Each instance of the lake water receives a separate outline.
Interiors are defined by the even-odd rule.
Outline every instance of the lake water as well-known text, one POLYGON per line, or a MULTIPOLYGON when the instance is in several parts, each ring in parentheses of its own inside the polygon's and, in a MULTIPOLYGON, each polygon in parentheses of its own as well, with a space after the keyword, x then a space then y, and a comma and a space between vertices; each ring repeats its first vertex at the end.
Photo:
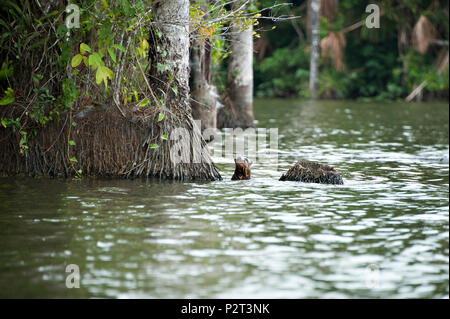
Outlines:
POLYGON ((293 100, 258 100, 254 106, 259 127, 279 127, 278 167, 263 161, 255 162, 250 181, 230 181, 235 166, 231 159, 215 158, 225 181, 206 183, 161 182, 153 180, 94 180, 85 178, 80 182, 56 179, 0 178, 0 297, 27 297, 216 298, 441 298, 449 296, 449 103, 404 104, 400 103, 308 102, 293 100), (332 164, 343 175, 345 186, 279 182, 278 177, 300 158, 332 164), (78 264, 82 281, 79 289, 66 289, 67 264, 78 264))

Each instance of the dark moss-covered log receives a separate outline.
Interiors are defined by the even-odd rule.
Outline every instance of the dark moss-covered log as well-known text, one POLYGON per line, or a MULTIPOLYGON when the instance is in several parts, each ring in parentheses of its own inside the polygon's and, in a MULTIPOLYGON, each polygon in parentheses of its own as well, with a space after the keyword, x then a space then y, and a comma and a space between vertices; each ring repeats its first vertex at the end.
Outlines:
POLYGON ((310 161, 304 160, 300 160, 284 174, 281 176, 280 181, 296 181, 310 183, 336 184, 343 185, 343 180, 339 173, 336 170, 336 169, 328 165, 310 161))

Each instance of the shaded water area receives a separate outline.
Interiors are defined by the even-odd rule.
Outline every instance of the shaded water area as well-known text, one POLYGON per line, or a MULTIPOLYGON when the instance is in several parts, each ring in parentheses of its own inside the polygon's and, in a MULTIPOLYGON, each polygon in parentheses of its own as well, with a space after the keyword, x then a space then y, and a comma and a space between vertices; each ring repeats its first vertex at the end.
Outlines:
POLYGON ((84 179, 80 182, 52 179, 0 178, 0 297, 54 297, 185 298, 189 297, 272 298, 436 298, 449 297, 449 108, 447 103, 404 104, 400 103, 310 102, 291 100, 258 100, 254 106, 259 127, 279 127, 279 168, 263 162, 255 162, 250 181, 230 181, 235 166, 229 159, 215 158, 225 181, 208 183, 180 183, 149 180, 100 180, 84 179), (345 182, 343 186, 279 182, 278 178, 299 158, 321 161, 332 165, 341 172, 345 182), (80 289, 68 289, 65 285, 67 264, 79 264, 81 275, 80 289))

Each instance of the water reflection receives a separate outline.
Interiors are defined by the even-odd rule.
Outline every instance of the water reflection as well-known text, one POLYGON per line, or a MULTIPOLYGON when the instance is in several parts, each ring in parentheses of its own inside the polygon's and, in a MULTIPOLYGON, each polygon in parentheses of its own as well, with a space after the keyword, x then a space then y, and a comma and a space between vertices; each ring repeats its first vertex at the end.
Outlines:
POLYGON ((234 165, 230 161, 217 159, 225 181, 209 183, 175 183, 139 180, 85 180, 78 182, 42 179, 0 178, 0 271, 1 297, 181 297, 289 297, 360 297, 415 298, 448 296, 448 193, 448 105, 433 104, 411 105, 392 104, 388 105, 323 102, 316 104, 294 101, 265 100, 258 103, 256 113, 261 127, 280 127, 279 167, 259 162, 254 164, 252 181, 230 181, 234 165), (338 186, 278 182, 278 177, 300 157, 330 163, 340 170, 346 183, 338 186), (81 289, 65 289, 65 266, 71 263, 79 264, 81 272, 81 289), (369 277, 373 272, 371 267, 378 269, 374 283, 369 277))

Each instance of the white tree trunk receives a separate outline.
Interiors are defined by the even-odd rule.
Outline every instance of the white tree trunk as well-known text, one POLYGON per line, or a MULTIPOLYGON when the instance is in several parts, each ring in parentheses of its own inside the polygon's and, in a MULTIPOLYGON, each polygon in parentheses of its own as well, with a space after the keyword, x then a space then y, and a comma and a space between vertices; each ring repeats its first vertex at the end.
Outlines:
MULTIPOLYGON (((253 25, 248 26, 243 26, 241 22, 233 22, 230 29, 230 41, 231 43, 230 52, 231 50, 228 68, 228 78, 229 102, 227 106, 232 109, 222 113, 218 119, 218 127, 239 127, 246 128, 254 125, 253 104, 253 25)), ((233 8, 239 8, 244 1, 239 1, 234 3, 233 8)))
POLYGON ((247 30, 241 30, 242 26, 238 23, 233 23, 231 30, 231 34, 230 38, 231 42, 230 55, 230 60, 228 70, 228 82, 234 89, 245 88, 245 92, 243 92, 241 99, 245 101, 248 105, 252 105, 253 99, 253 37, 252 33, 253 31, 252 24, 247 30))
POLYGON ((181 98, 189 97, 189 0, 164 0, 162 1, 156 1, 153 7, 153 16, 156 26, 163 35, 164 39, 163 45, 167 55, 158 56, 158 63, 167 66, 166 70, 157 70, 156 74, 159 78, 163 79, 167 77, 167 69, 177 79, 178 85, 178 91, 181 98))
POLYGON ((320 15, 320 0, 311 0, 310 6, 311 18, 311 46, 310 69, 310 82, 309 84, 312 98, 317 99, 318 78, 319 58, 319 45, 320 15))
POLYGON ((151 37, 151 77, 149 78, 155 111, 149 120, 150 128, 143 144, 145 154, 149 154, 145 161, 147 165, 139 167, 136 175, 141 175, 139 170, 145 169, 148 176, 155 176, 168 179, 187 180, 216 180, 221 178, 217 168, 212 161, 205 142, 198 127, 192 117, 189 99, 189 4, 189 0, 159 0, 154 3, 152 11, 154 26, 163 35, 151 37), (152 143, 157 143, 157 148, 151 148, 152 143), (164 141, 160 138, 165 135, 169 136, 164 141), (164 114, 163 119, 159 119, 160 114, 164 114), (176 132, 182 132, 181 136, 176 132))

